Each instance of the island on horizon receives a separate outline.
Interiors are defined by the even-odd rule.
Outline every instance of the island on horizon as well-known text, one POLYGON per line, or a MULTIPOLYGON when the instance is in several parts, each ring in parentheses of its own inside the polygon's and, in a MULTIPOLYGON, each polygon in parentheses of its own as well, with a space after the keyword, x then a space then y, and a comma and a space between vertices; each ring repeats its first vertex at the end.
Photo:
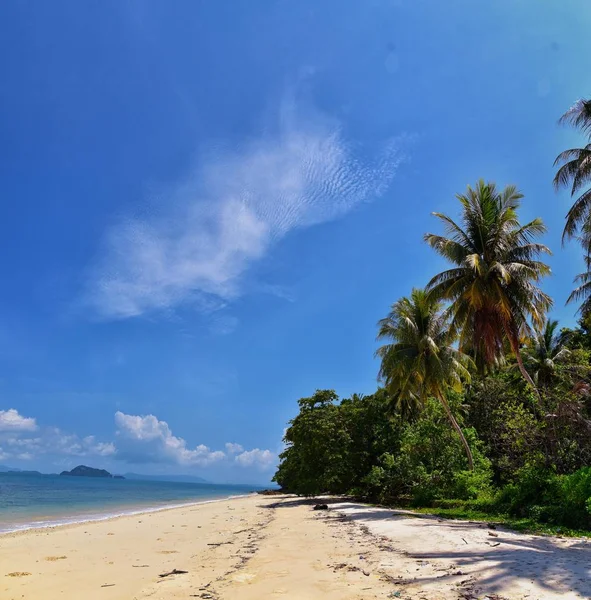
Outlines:
POLYGON ((126 479, 121 475, 113 475, 105 469, 98 469, 90 467, 84 465, 80 465, 69 471, 62 471, 59 476, 79 476, 86 477, 105 478, 126 479))

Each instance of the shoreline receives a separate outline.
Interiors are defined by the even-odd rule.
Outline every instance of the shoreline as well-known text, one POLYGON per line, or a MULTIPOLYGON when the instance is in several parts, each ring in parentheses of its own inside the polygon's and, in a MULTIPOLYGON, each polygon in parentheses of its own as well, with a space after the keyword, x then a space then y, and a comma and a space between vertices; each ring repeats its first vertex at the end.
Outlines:
POLYGON ((0 597, 4 600, 78 600, 150 600, 157 598, 184 600, 191 597, 213 600, 259 600, 263 598, 291 598, 301 600, 382 600, 389 597, 405 600, 452 600, 487 597, 516 600, 582 600, 591 596, 591 542, 521 534, 478 522, 452 521, 361 504, 339 498, 321 498, 327 510, 313 509, 318 500, 285 495, 271 496, 252 494, 239 497, 214 499, 132 515, 42 529, 20 531, 0 536, 0 597))
POLYGON ((147 506, 142 508, 125 510, 113 513, 103 513, 81 514, 79 519, 71 520, 67 518, 43 521, 39 522, 33 520, 31 525, 26 523, 13 529, 0 530, 0 538, 7 536, 13 536, 33 532, 41 532, 92 523, 106 522, 123 518, 172 510, 186 508, 194 506, 250 497, 258 495, 256 491, 250 493, 233 495, 202 500, 198 500, 176 504, 169 504, 158 506, 147 506))

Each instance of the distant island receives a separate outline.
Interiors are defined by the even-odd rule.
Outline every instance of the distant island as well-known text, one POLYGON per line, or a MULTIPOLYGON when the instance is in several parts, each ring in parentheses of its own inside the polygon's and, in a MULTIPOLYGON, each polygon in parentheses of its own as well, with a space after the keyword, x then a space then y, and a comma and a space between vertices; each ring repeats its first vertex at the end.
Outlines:
MULTIPOLYGON (((61 476, 75 476, 105 478, 122 479, 142 481, 167 482, 174 483, 183 483, 212 484, 204 478, 198 476, 186 474, 141 474, 130 472, 123 475, 113 475, 106 470, 93 468, 84 465, 80 465, 69 471, 64 471, 58 474, 61 476)), ((25 475, 54 476, 59 475, 56 473, 49 474, 36 471, 25 471, 21 469, 0 464, 0 473, 15 475, 25 475)))
POLYGON ((8 467, 4 465, 0 465, 0 473, 15 475, 43 475, 39 471, 33 470, 23 470, 16 468, 8 467))
POLYGON ((78 476, 85 477, 106 478, 125 479, 122 475, 113 475, 107 471, 103 469, 98 469, 82 465, 80 465, 69 471, 64 471, 60 473, 60 476, 78 476))

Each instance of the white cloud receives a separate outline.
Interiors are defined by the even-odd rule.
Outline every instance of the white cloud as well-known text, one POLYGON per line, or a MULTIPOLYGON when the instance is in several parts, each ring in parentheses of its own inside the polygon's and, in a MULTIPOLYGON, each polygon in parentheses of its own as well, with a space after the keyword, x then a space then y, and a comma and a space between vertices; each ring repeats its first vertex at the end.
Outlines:
POLYGON ((161 421, 154 415, 139 416, 135 415, 128 415, 118 411, 115 415, 115 421, 118 428, 116 445, 117 449, 116 458, 132 463, 166 463, 184 466, 196 466, 205 467, 214 464, 231 462, 241 467, 250 468, 267 469, 277 464, 277 455, 268 450, 255 449, 246 451, 241 444, 231 442, 225 443, 225 451, 211 449, 204 445, 199 445, 194 448, 189 448, 185 440, 173 435, 169 426, 165 421, 161 421))
POLYGON ((204 445, 199 445, 194 448, 188 448, 185 440, 173 435, 166 421, 160 421, 153 415, 140 416, 134 415, 128 415, 118 411, 115 415, 115 421, 118 428, 117 457, 132 463, 167 463, 192 466, 193 465, 206 466, 226 458, 223 451, 213 451, 204 445))
POLYGON ((16 409, 9 409, 7 410, 0 410, 0 432, 11 432, 30 431, 34 431, 38 428, 35 419, 20 415, 16 409))
POLYGON ((326 117, 310 111, 303 117, 291 102, 283 106, 279 127, 236 150, 220 152, 204 158, 186 181, 168 194, 163 215, 141 219, 129 219, 109 231, 106 237, 104 254, 89 283, 88 300, 104 318, 128 318, 152 311, 171 308, 184 302, 194 302, 207 311, 222 305, 241 294, 241 280, 251 263, 263 257, 275 243, 293 230, 332 220, 344 215, 361 202, 370 200, 385 192, 402 159, 402 139, 393 139, 382 145, 373 160, 363 162, 345 139, 339 125, 326 117))
POLYGON ((243 452, 244 450, 243 446, 239 444, 235 443, 230 443, 230 442, 225 444, 226 450, 229 454, 237 454, 243 452))
POLYGON ((235 462, 244 467, 256 467, 262 469, 262 470, 270 468, 276 465, 277 461, 277 456, 269 450, 261 450, 257 448, 249 451, 243 451, 235 457, 235 462))
POLYGON ((20 460, 29 461, 45 456, 57 461, 68 458, 87 458, 96 460, 115 459, 134 464, 169 464, 187 467, 205 467, 221 464, 263 469, 276 464, 276 456, 268 450, 245 450, 241 444, 229 442, 224 445, 225 450, 214 450, 202 444, 190 448, 184 439, 174 435, 167 423, 152 415, 130 415, 119 411, 115 413, 116 434, 114 441, 100 441, 93 434, 85 437, 62 431, 59 427, 37 425, 35 418, 22 417, 15 409, 0 411, 0 461, 20 460))
MULTIPOLYGON (((93 435, 82 438, 75 434, 66 433, 55 427, 39 427, 35 424, 33 431, 29 422, 29 429, 24 428, 7 430, 7 429, 0 430, 0 442, 2 446, 1 452, 4 460, 12 459, 23 460, 31 460, 43 455, 90 457, 90 456, 105 457, 111 456, 117 451, 112 443, 98 442, 93 435)), ((35 422, 35 418, 28 420, 35 422)))

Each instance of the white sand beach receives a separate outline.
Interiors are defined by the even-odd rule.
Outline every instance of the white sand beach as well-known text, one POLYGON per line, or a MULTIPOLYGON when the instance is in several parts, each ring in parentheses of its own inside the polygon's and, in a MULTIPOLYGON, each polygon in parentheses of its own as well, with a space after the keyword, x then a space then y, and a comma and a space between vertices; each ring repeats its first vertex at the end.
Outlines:
POLYGON ((473 600, 479 598, 522 600, 583 599, 591 596, 591 543, 583 539, 563 539, 519 534, 477 523, 444 520, 329 499, 329 511, 313 511, 313 501, 287 496, 253 496, 96 522, 0 535, 0 597, 4 600, 52 600, 63 599, 107 600, 200 598, 212 600, 250 600, 270 598, 341 600, 392 598, 424 600, 458 599, 473 600), (160 577, 175 570, 182 572, 160 577))

